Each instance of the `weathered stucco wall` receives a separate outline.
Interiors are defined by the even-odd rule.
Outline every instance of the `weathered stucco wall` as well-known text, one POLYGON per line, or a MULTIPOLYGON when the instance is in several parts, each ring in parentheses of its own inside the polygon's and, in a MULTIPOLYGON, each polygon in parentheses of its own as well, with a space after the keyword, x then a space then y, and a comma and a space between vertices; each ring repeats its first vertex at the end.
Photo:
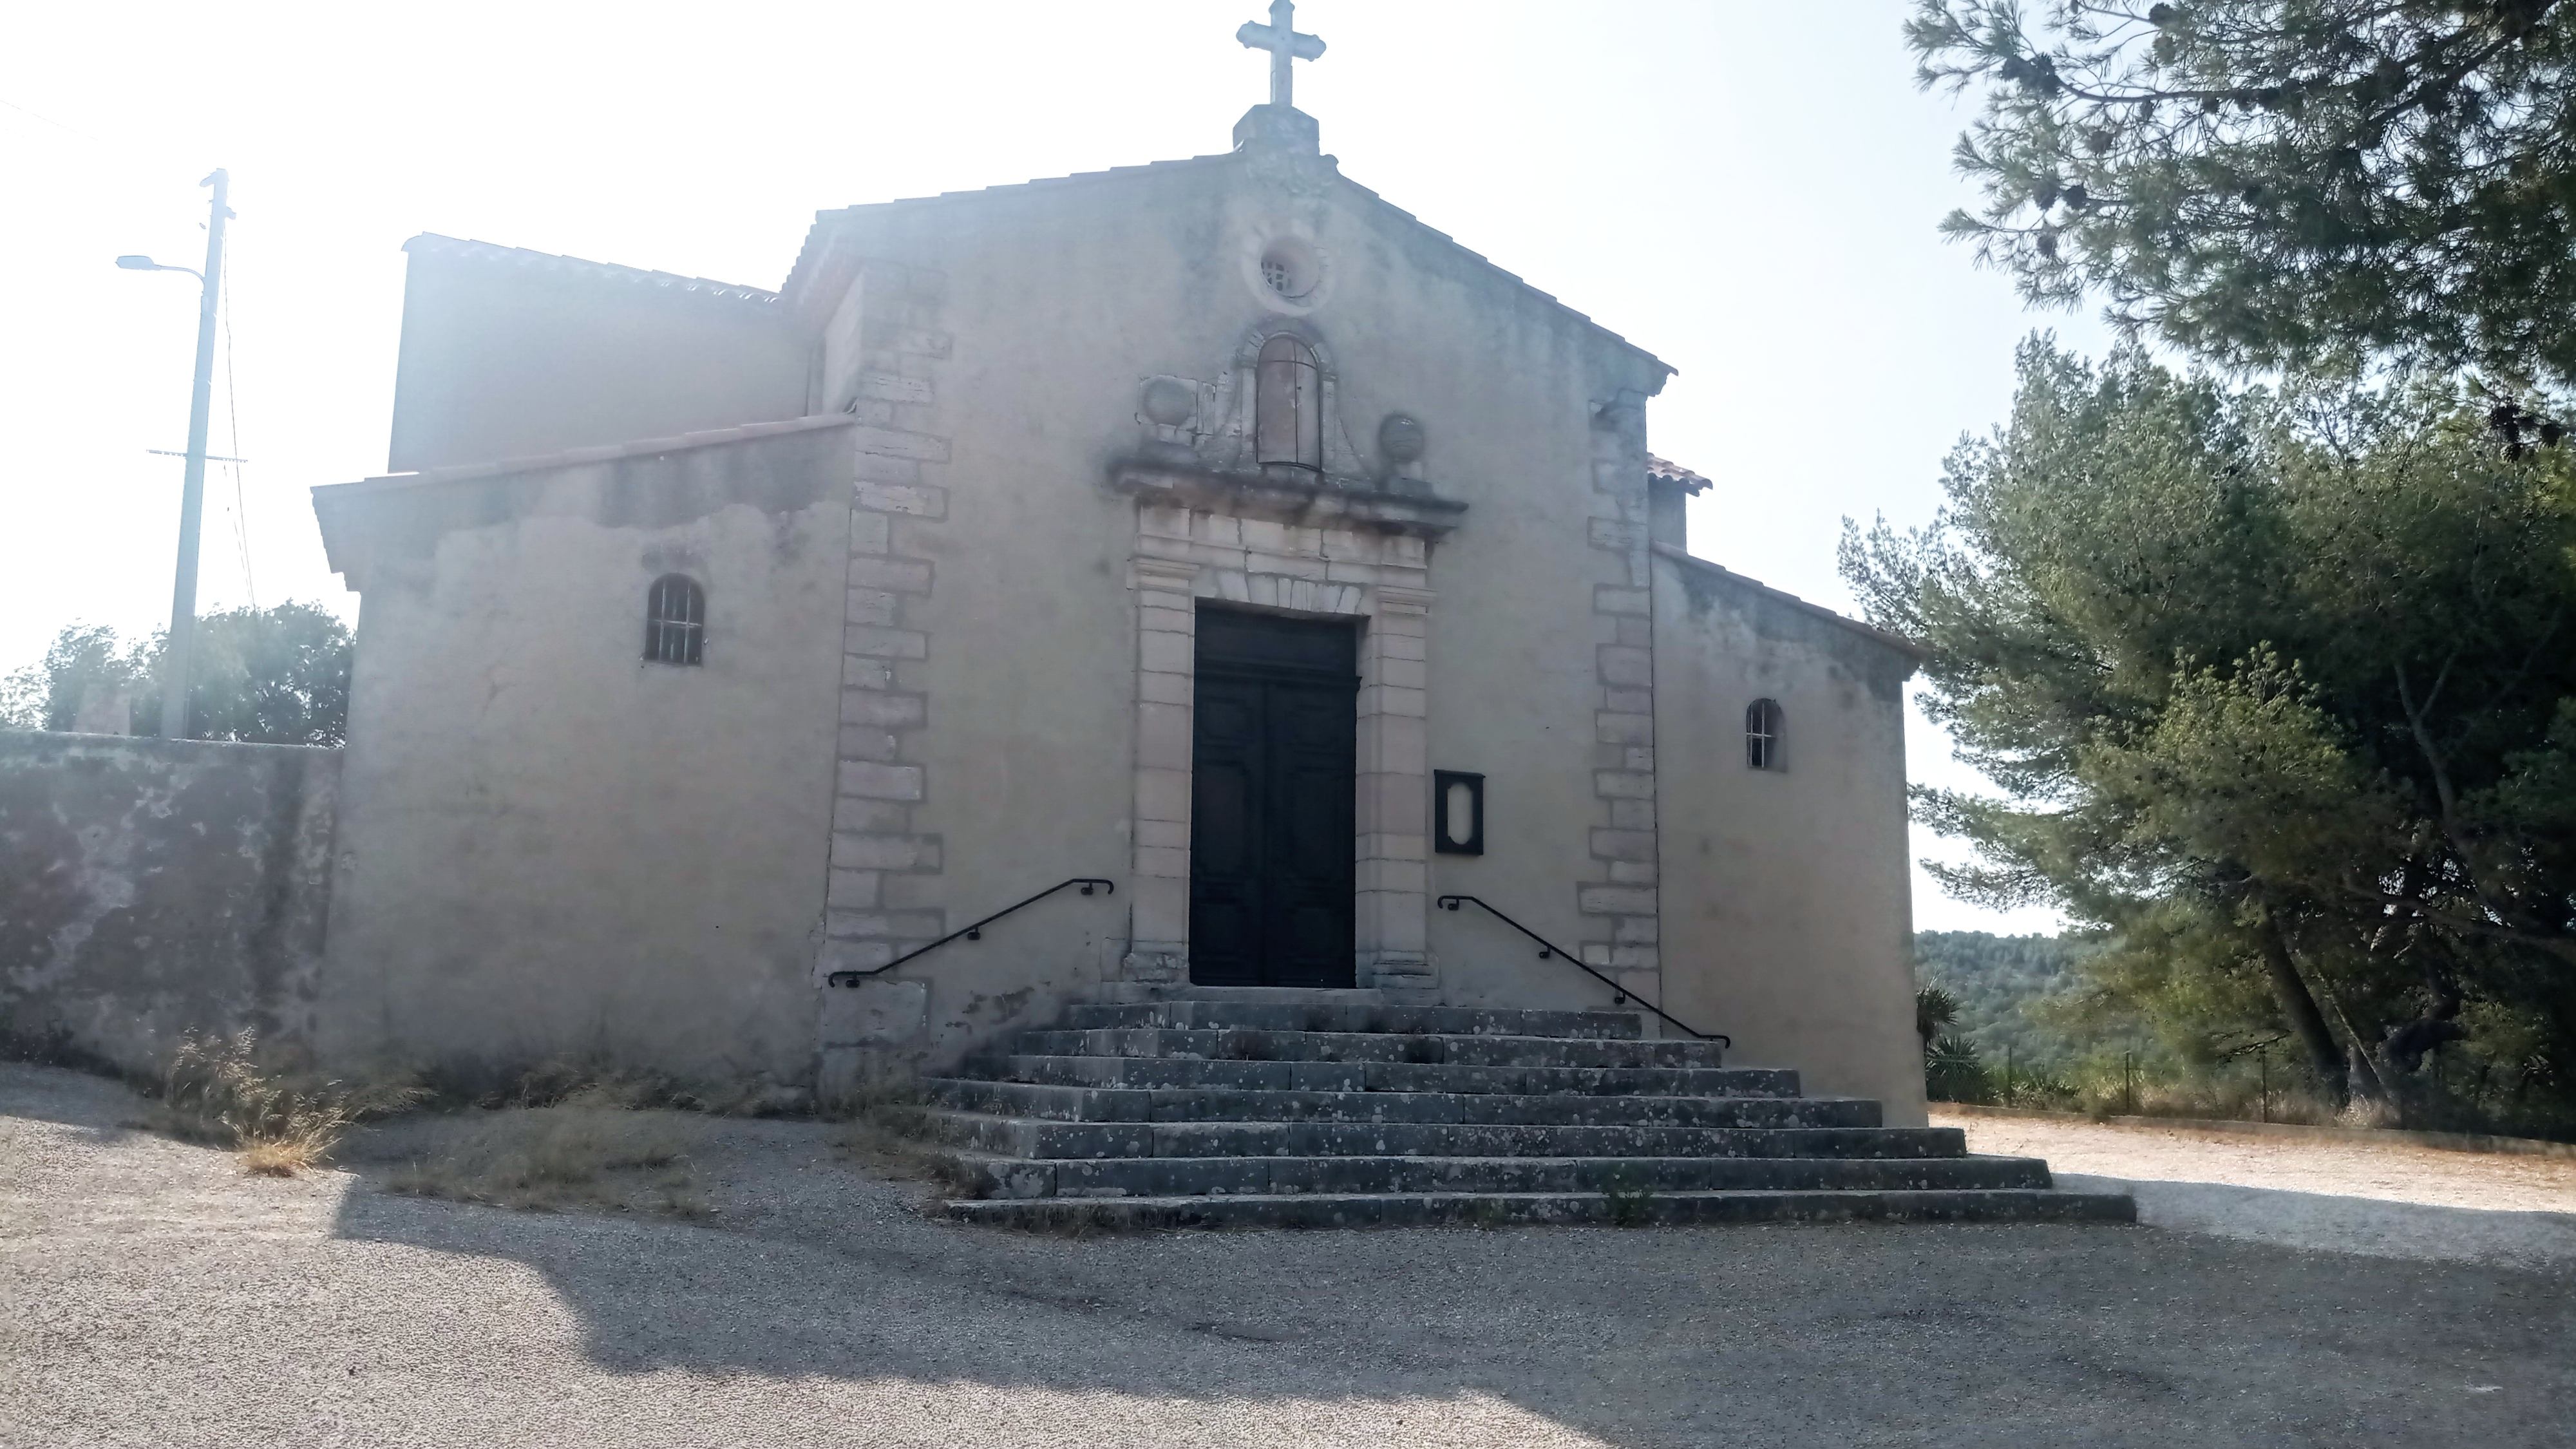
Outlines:
POLYGON ((1695 1027, 1732 1036, 1735 1062, 1798 1068, 1809 1093, 1871 1096, 1884 1102, 1890 1123, 1921 1125, 1925 1111, 1920 1049, 1913 1030, 1902 688, 1913 661, 1898 647, 1737 578, 1660 553, 1654 558, 1667 1006, 1695 1027), (1746 706, 1764 696, 1780 702, 1785 719, 1783 770, 1748 769, 1743 730, 1746 706))
POLYGON ((341 753, 331 749, 0 731, 0 1029, 27 1042, 58 1040, 131 1069, 148 1069, 183 1031, 254 1029, 271 1037, 301 1038, 308 1034, 320 967, 341 753))
POLYGON ((431 237, 411 243, 388 467, 403 473, 797 417, 806 411, 809 348, 768 293, 431 237))
POLYGON ((336 1059, 392 1054, 505 1071, 553 1056, 593 1051, 687 1075, 810 1077, 814 999, 809 977, 822 903, 849 523, 848 421, 824 418, 714 444, 684 443, 526 471, 459 471, 318 490, 334 563, 362 591, 321 1045, 336 1059), (703 586, 707 615, 702 665, 681 667, 642 659, 647 594, 655 578, 675 571, 703 586))

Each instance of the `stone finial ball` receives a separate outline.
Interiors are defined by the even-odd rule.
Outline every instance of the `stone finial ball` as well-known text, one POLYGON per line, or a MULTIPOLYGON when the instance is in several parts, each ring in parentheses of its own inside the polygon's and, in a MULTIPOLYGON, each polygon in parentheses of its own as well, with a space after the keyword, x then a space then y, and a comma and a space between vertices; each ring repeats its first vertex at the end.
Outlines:
POLYGON ((1181 380, 1164 377, 1150 380, 1144 388, 1142 403, 1145 415, 1155 424, 1170 427, 1186 423, 1195 414, 1197 402, 1196 390, 1181 380))
POLYGON ((1405 465, 1418 460, 1424 453, 1427 439, 1421 424, 1408 414, 1389 414, 1382 423, 1379 432, 1379 445, 1385 456, 1396 464, 1405 465))

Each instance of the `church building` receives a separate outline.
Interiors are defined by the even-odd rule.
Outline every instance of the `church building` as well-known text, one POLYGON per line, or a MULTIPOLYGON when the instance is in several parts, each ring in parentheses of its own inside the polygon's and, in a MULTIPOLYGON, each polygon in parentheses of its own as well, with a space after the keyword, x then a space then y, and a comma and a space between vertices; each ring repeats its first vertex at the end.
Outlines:
POLYGON ((1208 1000, 1637 1013, 1645 1038, 1726 1039, 1728 1061, 1799 1069, 1810 1091, 1877 1098, 1895 1127, 1925 1121, 1912 998, 1902 687, 1917 659, 1907 643, 1735 573, 1750 542, 1685 527, 1707 477, 1651 451, 1648 416, 1675 369, 1344 175, 1288 92, 1291 61, 1321 52, 1279 6, 1243 39, 1273 51, 1273 90, 1216 155, 821 212, 775 291, 423 234, 411 241, 388 475, 313 491, 332 567, 362 596, 315 1031, 323 1052, 524 1061, 591 1051, 684 1075, 753 1074, 830 1093, 883 1072, 939 1072, 1080 1009, 1208 1000))

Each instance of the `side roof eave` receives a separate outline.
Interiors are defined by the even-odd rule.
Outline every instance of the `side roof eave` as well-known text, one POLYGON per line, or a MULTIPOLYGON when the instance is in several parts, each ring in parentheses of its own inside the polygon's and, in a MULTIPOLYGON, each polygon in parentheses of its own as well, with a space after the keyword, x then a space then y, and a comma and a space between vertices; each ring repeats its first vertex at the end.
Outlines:
POLYGON ((1917 663, 1929 659, 1931 651, 1921 644, 1773 587, 1667 543, 1653 543, 1652 552, 1754 594, 1829 623, 1901 653, 1917 663))
POLYGON ((756 308, 776 307, 781 301, 779 294, 751 287, 714 280, 423 232, 407 240, 401 249, 412 257, 467 262, 549 277, 630 286, 662 293, 744 304, 756 308))
POLYGON ((734 444, 826 429, 860 426, 860 420, 849 415, 826 414, 612 444, 561 450, 544 454, 371 477, 359 481, 313 486, 310 490, 330 569, 345 575, 354 562, 348 553, 349 535, 370 503, 465 483, 734 444))

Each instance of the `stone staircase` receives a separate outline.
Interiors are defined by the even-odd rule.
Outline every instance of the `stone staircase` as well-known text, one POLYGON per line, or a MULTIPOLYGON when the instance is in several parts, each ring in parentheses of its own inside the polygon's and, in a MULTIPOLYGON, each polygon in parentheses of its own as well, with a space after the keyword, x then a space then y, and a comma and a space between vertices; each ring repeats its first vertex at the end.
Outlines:
POLYGON ((2043 1161, 1967 1155, 1959 1130, 1885 1127, 1874 1100, 1802 1096, 1792 1070, 1723 1067, 1715 1041, 1645 1039, 1635 1012, 1503 1010, 1386 1005, 1367 992, 1208 993, 1142 1004, 1073 1006, 1056 1028, 1023 1033, 1001 1053, 968 1060, 959 1076, 929 1080, 922 1124, 971 1194, 945 1206, 963 1221, 1027 1227, 1331 1227, 1513 1222, 1988 1221, 2133 1221, 2129 1197, 2056 1191, 2043 1161))

